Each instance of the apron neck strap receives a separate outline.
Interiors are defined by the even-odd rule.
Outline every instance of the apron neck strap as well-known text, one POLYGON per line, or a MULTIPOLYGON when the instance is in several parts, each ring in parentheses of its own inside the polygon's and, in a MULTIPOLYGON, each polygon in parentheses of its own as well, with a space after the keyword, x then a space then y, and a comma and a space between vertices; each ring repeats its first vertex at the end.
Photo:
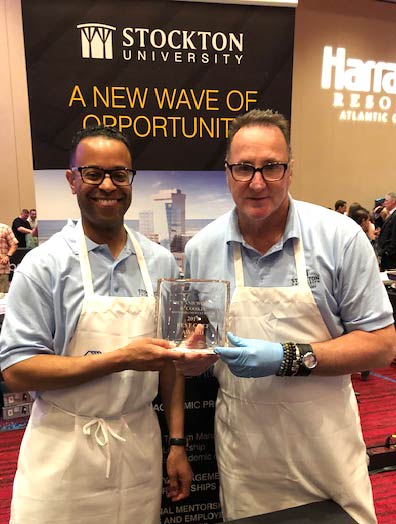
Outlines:
POLYGON ((82 221, 80 219, 77 224, 79 245, 79 256, 85 295, 86 296, 94 295, 91 269, 89 261, 88 252, 86 244, 85 236, 82 225, 82 221))
MULTIPOLYGON (((94 294, 91 268, 89 260, 85 237, 81 220, 79 220, 77 226, 79 233, 79 242, 80 264, 85 295, 89 296, 94 294)), ((148 296, 154 296, 153 286, 151 280, 141 247, 130 229, 124 225, 125 228, 135 250, 138 264, 142 277, 148 296)))
POLYGON ((152 283, 144 256, 140 245, 131 230, 125 225, 124 226, 133 245, 136 255, 139 267, 142 277, 147 293, 150 297, 154 296, 154 292, 152 283))
POLYGON ((237 242, 233 242, 233 256, 234 262, 235 284, 236 287, 244 287, 244 276, 242 258, 241 248, 241 244, 237 242))
MULTIPOLYGON (((293 239, 293 246, 296 269, 298 281, 298 285, 304 287, 309 287, 308 282, 305 259, 302 241, 300 237, 293 239)), ((243 269, 241 245, 239 242, 233 242, 233 257, 234 261, 235 283, 236 287, 244 287, 244 273, 243 269)))

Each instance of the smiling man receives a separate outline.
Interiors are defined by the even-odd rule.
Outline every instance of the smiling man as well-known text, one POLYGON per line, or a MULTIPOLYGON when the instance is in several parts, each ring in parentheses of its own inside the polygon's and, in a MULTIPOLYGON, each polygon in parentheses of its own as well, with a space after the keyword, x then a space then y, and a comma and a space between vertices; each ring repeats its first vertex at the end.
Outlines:
POLYGON ((357 405, 350 378, 351 372, 385 366, 391 361, 396 349, 392 309, 380 277, 373 249, 361 228, 347 217, 316 205, 293 200, 289 193, 293 173, 288 124, 283 116, 272 111, 253 110, 234 120, 230 127, 225 166, 228 185, 235 203, 235 208, 210 224, 188 242, 185 254, 185 273, 188 278, 229 279, 232 290, 230 313, 230 347, 215 348, 220 358, 213 369, 220 385, 216 407, 216 454, 220 474, 222 510, 225 520, 237 519, 327 499, 334 499, 360 524, 375 524, 376 520, 357 405))
POLYGON ((80 131, 74 139, 66 178, 81 210, 81 221, 69 223, 44 244, 28 253, 15 274, 1 335, 0 350, 2 373, 10 391, 33 391, 36 398, 21 448, 13 494, 11 524, 51 524, 55 522, 97 524, 141 522, 145 524, 159 524, 162 487, 162 447, 158 421, 152 406, 159 383, 169 427, 170 450, 167 460, 169 481, 168 495, 174 502, 188 496, 192 475, 185 453, 183 428, 184 378, 176 372, 173 361, 182 357, 182 353, 171 348, 168 341, 155 339, 155 302, 153 290, 159 277, 178 277, 178 268, 170 252, 124 226, 124 216, 131 203, 134 171, 127 139, 113 128, 98 127, 80 131))

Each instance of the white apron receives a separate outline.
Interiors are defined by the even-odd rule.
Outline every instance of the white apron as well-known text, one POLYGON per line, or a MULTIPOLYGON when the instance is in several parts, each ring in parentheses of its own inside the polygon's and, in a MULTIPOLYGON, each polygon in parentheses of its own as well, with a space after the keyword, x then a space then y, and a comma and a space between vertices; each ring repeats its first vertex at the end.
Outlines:
MULTIPOLYGON (((240 378, 233 375, 221 360, 215 364, 215 372, 220 384, 216 409, 216 448, 221 488, 220 494, 224 519, 235 519, 279 510, 325 499, 332 499, 345 509, 359 524, 376 524, 376 520, 366 460, 365 446, 362 435, 356 400, 349 376, 325 377, 290 377, 240 378)), ((315 302, 308 284, 302 244, 298 240, 293 243, 298 280, 298 286, 272 288, 244 287, 243 269, 239 244, 234 244, 234 261, 236 285, 230 308, 230 331, 241 337, 256 338, 277 342, 293 341, 303 343, 324 341, 331 338, 315 302)))
MULTIPOLYGON (((158 372, 123 371, 74 387, 45 392, 34 402, 33 410, 22 442, 13 492, 11 524, 159 524, 162 482, 162 447, 158 421, 151 405, 158 391, 158 372)), ((89 260, 83 231, 80 225, 80 259, 85 295, 81 315, 67 351, 70 356, 84 355, 88 351, 110 352, 127 344, 135 338, 155 336, 154 314, 155 304, 152 285, 141 249, 131 232, 127 230, 135 249, 148 297, 123 297, 99 296, 94 294, 89 260)))

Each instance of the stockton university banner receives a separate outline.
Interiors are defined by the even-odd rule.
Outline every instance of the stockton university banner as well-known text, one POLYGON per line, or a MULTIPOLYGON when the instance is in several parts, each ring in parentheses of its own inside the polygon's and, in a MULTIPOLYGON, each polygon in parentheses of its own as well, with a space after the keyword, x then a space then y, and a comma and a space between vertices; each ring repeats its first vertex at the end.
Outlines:
POLYGON ((37 0, 23 2, 23 14, 35 169, 64 168, 71 135, 76 129, 98 123, 117 126, 134 140, 136 163, 139 169, 162 170, 210 170, 223 168, 224 143, 230 119, 254 107, 273 108, 289 116, 290 109, 294 16, 294 9, 148 0, 115 0, 110 3, 106 0, 37 0))
MULTIPOLYGON (((41 242, 60 229, 68 217, 79 217, 79 211, 65 181, 64 172, 68 165, 68 152, 72 135, 80 128, 101 123, 117 127, 130 137, 133 145, 133 163, 138 172, 133 184, 133 203, 126 216, 128 225, 171 250, 178 262, 182 273, 184 245, 193 234, 232 206, 224 175, 225 142, 230 121, 237 115, 256 107, 274 109, 290 117, 294 21, 294 8, 147 0, 22 0, 22 5, 35 177, 36 198, 41 242)), ((186 434, 190 437, 188 453, 194 473, 191 497, 179 504, 171 504, 164 498, 161 524, 194 522, 213 523, 221 521, 213 429, 213 417, 217 385, 215 379, 205 376, 188 380, 186 395, 186 434)), ((164 423, 161 400, 154 404, 163 427, 165 449, 167 433, 164 423)))

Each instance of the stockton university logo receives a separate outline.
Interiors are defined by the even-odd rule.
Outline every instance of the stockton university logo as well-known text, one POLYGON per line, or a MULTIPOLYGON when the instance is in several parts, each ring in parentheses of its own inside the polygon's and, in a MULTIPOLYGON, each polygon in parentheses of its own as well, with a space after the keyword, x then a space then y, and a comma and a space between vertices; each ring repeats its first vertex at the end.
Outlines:
POLYGON ((91 23, 81 24, 77 25, 77 27, 80 31, 81 36, 82 58, 109 59, 113 59, 113 51, 112 32, 116 30, 115 27, 103 24, 91 23))
MULTIPOLYGON (((174 29, 125 27, 120 29, 121 47, 118 51, 119 55, 126 61, 193 63, 228 65, 240 65, 244 57, 244 34, 240 33, 196 30, 174 29)), ((109 25, 94 23, 86 23, 75 26, 80 30, 81 38, 82 58, 91 59, 113 59, 113 33, 117 28, 109 25)))

